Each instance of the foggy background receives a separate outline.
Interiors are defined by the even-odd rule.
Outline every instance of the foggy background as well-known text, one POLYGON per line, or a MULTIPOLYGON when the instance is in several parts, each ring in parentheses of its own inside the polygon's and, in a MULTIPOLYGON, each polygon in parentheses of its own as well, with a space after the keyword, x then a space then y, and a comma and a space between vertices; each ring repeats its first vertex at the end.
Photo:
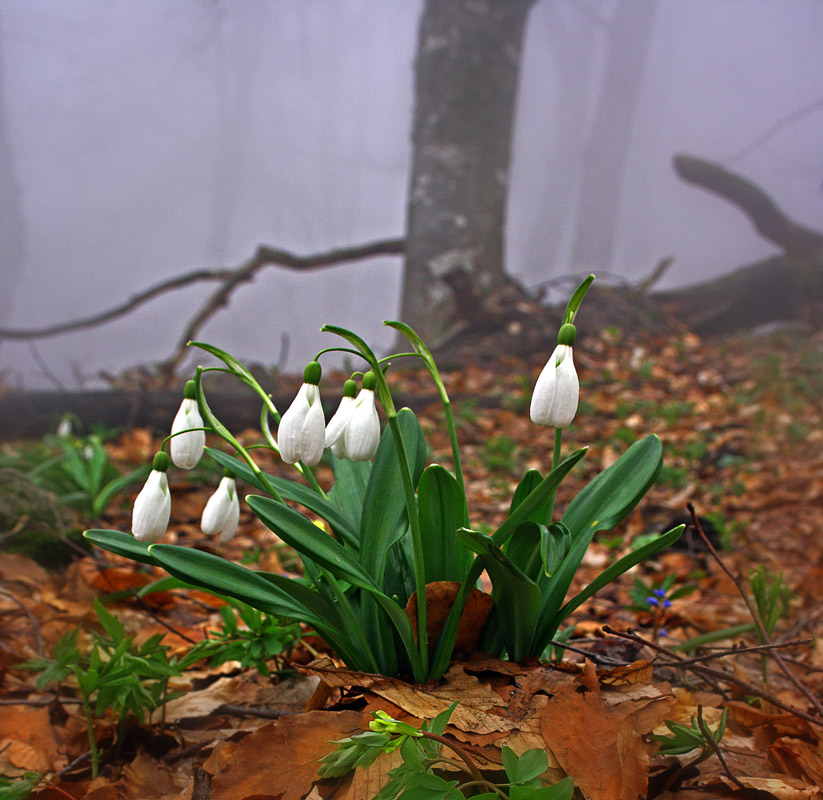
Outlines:
MULTIPOLYGON (((8 148, 12 173, 0 179, 15 186, 25 234, 23 258, 3 261, 0 326, 37 327, 100 313, 156 282, 196 268, 236 267, 264 243, 303 255, 404 234, 413 92, 413 67, 421 0, 149 0, 0 0, 0 145, 8 148)), ((611 272, 636 282, 667 254, 677 259, 658 288, 683 286, 777 252, 732 205, 676 178, 670 157, 683 152, 720 162, 762 186, 794 221, 823 228, 823 108, 812 111, 742 157, 734 158, 784 117, 823 98, 823 4, 816 0, 659 0, 642 81, 638 86, 629 153, 619 198, 619 226, 611 272)), ((593 68, 571 101, 562 66, 586 40, 603 64, 604 36, 596 18, 613 10, 613 1, 540 0, 531 12, 525 40, 511 170, 506 255, 509 272, 530 287, 562 274, 588 272, 587 264, 571 263, 581 168, 590 155, 564 137, 563 122, 573 113, 589 121, 597 111, 604 70, 593 68)), ((378 349, 392 342, 380 321, 398 315, 402 258, 388 257, 303 274, 271 266, 234 292, 230 306, 216 315, 200 336, 244 359, 276 364, 283 332, 291 339, 286 369, 296 371, 333 338, 317 331, 325 321, 356 329, 378 349)), ((94 374, 167 358, 188 319, 218 284, 205 282, 167 295, 114 322, 79 333, 34 342, 41 358, 64 386, 95 385, 94 374)), ((52 386, 25 342, 0 342, 0 370, 6 383, 25 388, 52 386)))

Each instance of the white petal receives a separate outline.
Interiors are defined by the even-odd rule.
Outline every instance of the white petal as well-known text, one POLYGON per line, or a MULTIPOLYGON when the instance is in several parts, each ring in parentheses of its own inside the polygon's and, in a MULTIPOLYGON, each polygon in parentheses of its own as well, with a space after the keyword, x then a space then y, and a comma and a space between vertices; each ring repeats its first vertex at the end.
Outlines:
POLYGON ((558 350, 562 346, 558 345, 542 370, 535 385, 530 406, 530 418, 535 424, 550 425, 550 416, 556 389, 556 365, 558 350))
POLYGON ((232 538, 237 528, 240 510, 235 481, 232 477, 224 476, 217 489, 208 500, 203 512, 201 520, 201 529, 208 535, 219 535, 221 540, 225 542, 232 538))
POLYGON ((307 396, 307 389, 309 385, 304 383, 287 411, 282 415, 278 430, 278 445, 281 457, 285 463, 293 464, 300 460, 301 456, 300 451, 304 422, 310 408, 307 396))
MULTIPOLYGON (((320 462, 323 455, 325 444, 325 419, 318 392, 316 399, 311 405, 305 418, 302 435, 301 448, 301 460, 308 466, 313 466, 320 462)), ((317 390, 316 386, 312 388, 317 390)))
POLYGON ((325 447, 331 447, 342 435, 354 409, 355 397, 343 396, 337 410, 326 427, 325 432, 325 447))
MULTIPOLYGON (((170 441, 170 453, 173 463, 178 467, 184 469, 191 469, 196 466, 203 454, 206 440, 205 430, 193 430, 172 437, 170 441)), ((193 428, 203 427, 203 420, 199 412, 196 400, 187 398, 183 400, 172 424, 171 433, 173 434, 193 428)))
POLYGON ((380 428, 379 417, 376 409, 374 391, 362 389, 356 400, 355 407, 345 431, 345 449, 347 457, 353 461, 366 461, 373 457, 378 447, 380 436, 380 428))
POLYGON ((574 419, 577 409, 579 397, 579 380, 573 362, 572 348, 568 347, 566 352, 561 355, 561 360, 556 369, 556 388, 554 401, 551 414, 551 425, 560 428, 568 426, 574 419))
POLYGON ((137 540, 155 542, 160 540, 166 532, 170 516, 171 502, 166 473, 158 470, 152 470, 143 488, 135 500, 132 518, 132 532, 137 540))

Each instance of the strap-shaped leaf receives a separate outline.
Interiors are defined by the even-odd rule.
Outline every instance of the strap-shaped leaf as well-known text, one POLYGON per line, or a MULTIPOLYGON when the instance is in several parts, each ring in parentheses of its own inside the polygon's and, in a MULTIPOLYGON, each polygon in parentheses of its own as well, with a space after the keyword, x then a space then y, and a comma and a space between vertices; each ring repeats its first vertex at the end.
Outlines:
POLYGON ((133 535, 116 530, 94 529, 83 532, 84 538, 105 550, 145 564, 156 565, 155 561, 149 553, 148 548, 150 543, 137 541, 133 535))
POLYGON ((618 524, 630 513, 652 485, 662 465, 662 446, 659 438, 653 434, 633 444, 610 466, 594 478, 571 502, 562 517, 562 522, 566 525, 574 539, 590 529, 594 531, 609 530, 618 524))
POLYGON ((598 591, 613 581, 632 567, 653 555, 670 546, 679 538, 686 526, 681 525, 663 534, 624 556, 601 573, 589 584, 562 607, 559 613, 558 625, 575 610, 598 591))
MULTIPOLYGON (((539 471, 535 469, 529 469, 523 476, 520 481, 513 494, 508 515, 509 517, 514 511, 542 481, 543 477, 539 471)), ((547 495, 545 499, 528 515, 527 519, 539 524, 546 524, 547 520, 548 510, 550 503, 550 495, 547 495)))
MULTIPOLYGON (((391 429, 388 425, 382 435, 370 474, 363 505, 360 529, 360 561, 377 585, 382 587, 387 554, 391 546, 406 529, 406 512, 405 495, 397 450, 391 429)), ((413 484, 416 488, 425 463, 426 445, 424 434, 415 415, 410 409, 404 408, 397 413, 397 420, 405 445, 406 453, 413 484)))
POLYGON ((512 510, 507 518, 493 534, 493 539, 498 546, 503 546, 520 524, 531 518, 532 513, 537 512, 545 503, 548 497, 553 494, 569 472, 585 455, 588 448, 581 448, 571 454, 558 465, 512 510))
MULTIPOLYGON (((350 517, 343 513, 338 506, 332 503, 310 488, 299 483, 268 474, 267 478, 284 499, 292 500, 299 503, 320 516, 338 533, 346 545, 358 550, 357 530, 350 517)), ((206 453, 222 466, 231 471, 234 475, 260 490, 265 492, 266 488, 246 463, 235 457, 218 450, 206 447, 206 453)))
POLYGON ((421 475, 418 486, 418 510, 424 557, 425 579, 427 584, 438 581, 463 581, 473 559, 472 553, 457 540, 456 531, 468 525, 468 518, 465 498, 455 478, 441 465, 430 465, 421 475))
POLYGON ((293 508, 270 498, 252 495, 246 498, 247 503, 262 522, 299 553, 308 557, 314 562, 328 570, 331 574, 356 586, 370 590, 379 590, 377 583, 362 566, 359 560, 332 537, 293 508))
POLYGON ((175 577, 215 593, 237 598, 254 607, 267 612, 304 620, 310 624, 339 622, 336 611, 318 595, 299 583, 285 579, 287 586, 279 585, 254 571, 219 556, 201 551, 174 545, 155 544, 150 546, 150 552, 155 562, 175 577))
POLYGON ((520 568, 509 559, 487 534, 463 528, 457 536, 470 548, 479 554, 493 583, 495 607, 500 621, 500 627, 510 661, 520 661, 527 655, 541 603, 540 588, 520 568))
POLYGON ((371 461, 354 462, 346 458, 337 458, 331 451, 327 449, 327 457, 333 470, 335 479, 334 485, 328 494, 329 500, 345 517, 351 521, 353 531, 359 538, 359 531, 364 498, 372 465, 371 461))

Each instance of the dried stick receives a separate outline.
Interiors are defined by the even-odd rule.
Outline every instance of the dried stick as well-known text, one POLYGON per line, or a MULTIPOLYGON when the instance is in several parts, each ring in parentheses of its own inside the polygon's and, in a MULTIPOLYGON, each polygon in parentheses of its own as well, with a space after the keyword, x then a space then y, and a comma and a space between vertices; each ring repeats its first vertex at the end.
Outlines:
MULTIPOLYGON (((707 678, 726 682, 735 685, 745 693, 759 697, 772 705, 818 726, 823 726, 823 720, 788 704, 759 687, 742 680, 724 671, 697 664, 690 664, 685 667, 714 687, 715 684, 707 678)), ((674 659, 676 668, 687 659, 682 658, 672 651, 655 643, 645 639, 636 634, 630 629, 624 632, 614 630, 604 625, 602 629, 605 633, 645 645, 674 659)))
POLYGON ((265 266, 274 265, 295 269, 312 269, 380 255, 402 254, 405 249, 405 239, 386 239, 363 245, 337 249, 307 256, 299 256, 284 250, 261 245, 252 258, 238 267, 208 270, 204 269, 193 271, 161 282, 133 296, 127 301, 106 311, 89 317, 40 328, 25 329, 11 328, 0 328, 0 338, 20 340, 51 337, 77 330, 86 329, 110 321, 126 314, 157 296, 178 288, 205 281, 222 281, 233 286, 240 282, 250 280, 255 272, 265 266))
MULTIPOLYGON (((739 581, 726 566, 703 530, 695 511, 694 505, 689 502, 687 508, 691 516, 694 526, 712 555, 726 575, 731 579, 745 603, 758 629, 762 642, 770 644, 770 639, 766 631, 759 614, 739 581)), ((823 705, 814 695, 791 671, 777 650, 769 650, 768 655, 776 661, 787 678, 809 701, 820 716, 823 716, 823 705)))
POLYGON ((809 644, 814 640, 810 638, 784 642, 742 647, 735 646, 692 658, 682 659, 678 661, 664 662, 656 661, 655 666, 685 666, 734 655, 745 653, 771 650, 782 648, 792 647, 809 644))
POLYGON ((697 710, 697 722, 706 742, 717 757, 726 775, 737 787, 743 791, 745 796, 749 794, 746 788, 730 770, 720 750, 719 745, 703 719, 703 706, 698 703, 697 710))

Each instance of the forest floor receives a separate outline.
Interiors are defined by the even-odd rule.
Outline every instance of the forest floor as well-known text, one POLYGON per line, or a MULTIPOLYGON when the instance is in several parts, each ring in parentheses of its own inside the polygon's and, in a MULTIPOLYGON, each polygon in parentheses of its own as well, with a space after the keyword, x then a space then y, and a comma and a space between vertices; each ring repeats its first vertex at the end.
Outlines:
MULTIPOLYGON (((448 731, 489 768, 500 764, 500 741, 531 748, 552 730, 551 778, 571 774, 581 795, 592 800, 638 796, 692 798, 736 797, 823 798, 823 338, 784 333, 713 341, 687 335, 629 343, 618 330, 608 330, 574 350, 582 389, 577 419, 566 432, 564 448, 591 445, 588 455, 560 488, 558 509, 633 441, 655 432, 664 440, 665 466, 656 484, 624 524, 593 542, 577 577, 584 583, 627 551, 635 537, 690 522, 689 502, 718 548, 717 560, 691 525, 678 546, 639 566, 579 608, 570 620, 571 638, 562 664, 520 666, 478 657, 453 667, 442 686, 418 687, 338 669, 317 638, 296 636, 288 626, 261 628, 256 641, 269 643, 268 677, 254 669, 253 639, 230 629, 215 597, 190 590, 136 593, 164 573, 99 551, 52 572, 19 553, 0 557, 0 775, 12 781, 0 797, 22 797, 28 784, 37 798, 248 800, 252 798, 371 800, 394 762, 388 757, 346 778, 315 783, 317 759, 334 749, 330 741, 363 729, 377 707, 416 724, 455 698, 466 710, 448 731), (138 647, 162 633, 168 656, 182 657, 193 643, 221 631, 228 641, 220 664, 200 661, 168 681, 183 694, 141 721, 127 710, 92 709, 91 725, 102 751, 100 774, 90 775, 88 728, 76 681, 71 675, 58 682, 16 666, 29 659, 51 659, 62 637, 78 629, 77 649, 87 653, 95 635, 117 637, 116 625, 94 611, 100 598, 138 647), (725 708, 728 726, 718 749, 692 768, 696 753, 662 756, 648 733, 667 734, 665 719, 688 725, 692 716, 714 730, 725 708), (752 598, 750 576, 759 569, 773 592, 775 619, 767 640, 782 647, 734 653, 730 648, 762 645, 743 595, 752 598), (729 628, 739 631, 686 652, 679 644, 729 628), (647 601, 661 586, 672 605, 647 601)), ((551 458, 552 430, 535 428, 528 420, 528 403, 541 358, 450 370, 444 378, 454 404, 473 526, 491 531, 505 517, 513 489, 526 468, 545 469, 551 458)), ((245 508, 237 535, 225 545, 203 540, 199 516, 221 473, 205 465, 190 472, 170 471, 174 507, 167 542, 196 546, 267 571, 296 574, 300 562, 245 508)), ((160 442, 150 430, 125 431, 105 443, 110 461, 125 472, 147 462, 160 442)), ((127 529, 135 485, 94 520, 69 510, 69 526, 127 529)), ((414 407, 429 440, 432 460, 449 466, 449 444, 439 406, 414 407)), ((424 371, 391 370, 391 386, 411 398, 433 396, 424 371)), ((4 445, 5 464, 32 451, 34 442, 4 445)), ((291 478, 288 467, 264 458, 262 467, 291 478)), ((328 486, 332 473, 321 465, 317 479, 328 486)), ((241 440, 260 439, 250 430, 241 440)))

